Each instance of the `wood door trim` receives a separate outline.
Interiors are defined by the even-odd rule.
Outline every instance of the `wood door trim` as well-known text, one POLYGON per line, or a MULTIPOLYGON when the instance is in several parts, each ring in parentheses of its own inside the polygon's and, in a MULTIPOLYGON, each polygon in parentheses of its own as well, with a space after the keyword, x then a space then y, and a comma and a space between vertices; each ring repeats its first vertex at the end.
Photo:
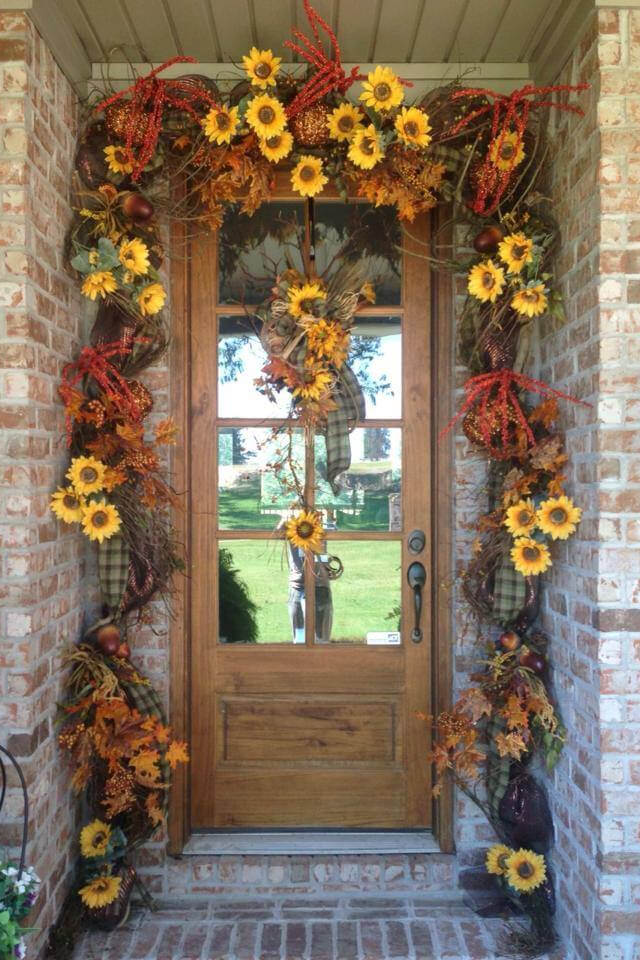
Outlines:
MULTIPOLYGON (((184 511, 175 511, 174 524, 184 543, 187 565, 191 555, 189 514, 190 494, 189 458, 190 334, 190 297, 186 231, 184 225, 176 223, 171 228, 171 344, 169 364, 170 382, 170 411, 178 427, 179 442, 173 452, 171 461, 172 479, 176 490, 185 495, 184 511)), ((435 574, 432 578, 432 699, 434 714, 450 706, 452 697, 452 613, 450 607, 450 589, 453 559, 451 505, 453 475, 452 442, 434 443, 432 462, 432 528, 435 574)), ((450 276, 445 271, 435 272, 431 283, 432 317, 432 406, 434 439, 450 419, 454 372, 453 347, 453 290, 450 276)), ((178 575, 174 580, 173 605, 174 614, 170 628, 171 680, 169 698, 172 726, 176 737, 190 739, 191 685, 190 641, 190 593, 188 577, 178 575)), ((168 851, 170 855, 180 856, 191 835, 190 810, 190 767, 178 767, 174 772, 168 820, 168 851)), ((453 851, 453 790, 446 785, 439 801, 434 806, 433 831, 441 850, 447 853, 453 851)), ((431 234, 438 233, 438 244, 451 243, 452 230, 443 226, 450 216, 449 208, 440 208, 431 214, 431 234)))

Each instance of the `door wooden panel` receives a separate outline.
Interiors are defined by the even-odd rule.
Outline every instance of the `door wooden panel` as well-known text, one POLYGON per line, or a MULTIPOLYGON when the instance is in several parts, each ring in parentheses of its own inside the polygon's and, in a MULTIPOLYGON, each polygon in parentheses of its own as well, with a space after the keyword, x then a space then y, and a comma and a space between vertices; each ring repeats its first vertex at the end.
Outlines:
MULTIPOLYGON (((385 543, 397 550, 397 563, 389 565, 388 582, 401 584, 401 643, 377 646, 368 632, 384 629, 379 623, 365 625, 366 642, 322 642, 315 611, 316 593, 307 571, 303 643, 278 635, 279 642, 251 643, 219 642, 218 565, 220 550, 233 548, 235 559, 247 554, 246 544, 254 543, 253 555, 269 556, 279 542, 266 509, 263 528, 231 528, 218 503, 218 432, 265 425, 249 404, 240 401, 235 416, 218 417, 218 368, 219 332, 230 317, 244 315, 242 306, 218 305, 218 237, 194 238, 190 252, 190 384, 191 490, 190 494, 191 554, 191 737, 192 757, 191 821, 193 829, 283 827, 405 828, 430 826, 431 809, 427 727, 420 715, 430 712, 431 662, 430 612, 431 542, 431 456, 429 272, 427 262, 428 219, 419 217, 403 240, 401 303, 367 309, 373 325, 387 316, 401 317, 402 417, 372 419, 363 425, 402 433, 402 487, 400 519, 385 529, 337 529, 326 534, 329 553, 333 542, 370 552, 371 561, 384 556, 385 543), (414 598, 406 582, 406 569, 416 558, 424 564, 429 579, 423 594, 423 642, 415 644, 410 638, 414 615, 414 598), (416 528, 425 531, 426 549, 417 557, 408 552, 408 534, 416 528)), ((307 450, 306 465, 313 486, 314 458, 307 450)), ((334 602, 340 614, 340 594, 336 588, 334 602)), ((289 199, 285 186, 280 197, 289 199)))

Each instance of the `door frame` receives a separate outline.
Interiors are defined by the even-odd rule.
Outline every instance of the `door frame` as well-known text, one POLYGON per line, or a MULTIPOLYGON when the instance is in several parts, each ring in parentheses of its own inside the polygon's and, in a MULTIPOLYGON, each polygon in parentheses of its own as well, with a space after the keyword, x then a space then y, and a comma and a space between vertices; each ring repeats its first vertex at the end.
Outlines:
MULTIPOLYGON (((431 701, 435 715, 451 706, 453 673, 453 633, 452 586, 454 578, 453 529, 453 442, 450 434, 438 443, 438 435, 451 418, 455 366, 454 345, 453 281, 450 272, 431 268, 431 329, 433 440, 431 464, 432 497, 433 575, 430 579, 432 652, 431 701)), ((174 221, 170 233, 170 293, 169 410, 178 428, 178 442, 172 451, 170 466, 172 483, 178 493, 188 496, 191 486, 189 461, 190 335, 190 293, 187 225, 174 221)), ((178 573, 174 578, 172 594, 172 618, 169 631, 170 671, 169 705, 171 726, 176 737, 189 741, 191 669, 190 579, 178 573)), ((190 765, 181 765, 173 772, 168 821, 168 853, 178 857, 191 836, 190 811, 190 765)), ((443 853, 454 853, 453 822, 453 788, 446 782, 438 801, 433 804, 433 833, 443 853)), ((449 260, 453 235, 449 206, 442 206, 430 212, 432 251, 442 250, 449 260)), ((179 539, 183 544, 188 568, 191 547, 188 510, 174 511, 174 524, 179 539)))

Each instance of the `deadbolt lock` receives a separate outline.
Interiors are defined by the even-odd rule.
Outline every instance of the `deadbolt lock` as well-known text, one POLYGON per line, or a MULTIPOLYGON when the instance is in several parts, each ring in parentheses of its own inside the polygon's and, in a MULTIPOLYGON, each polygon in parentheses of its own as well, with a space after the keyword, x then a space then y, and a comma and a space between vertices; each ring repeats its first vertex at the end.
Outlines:
POLYGON ((408 548, 410 553, 415 554, 421 553, 424 549, 426 541, 425 535, 423 531, 415 528, 408 536, 408 548))

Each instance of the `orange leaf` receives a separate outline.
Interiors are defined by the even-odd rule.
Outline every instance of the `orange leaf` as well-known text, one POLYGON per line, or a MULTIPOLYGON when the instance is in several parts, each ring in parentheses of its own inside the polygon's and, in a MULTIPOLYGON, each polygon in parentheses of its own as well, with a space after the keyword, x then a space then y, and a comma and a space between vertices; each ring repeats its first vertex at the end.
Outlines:
POLYGON ((185 763, 189 761, 189 757, 186 742, 173 740, 167 749, 166 758, 169 763, 171 768, 174 769, 178 763, 185 763))
POLYGON ((155 429, 155 439, 158 444, 162 444, 171 445, 176 443, 177 433, 178 429, 172 417, 170 417, 157 423, 155 429))
POLYGON ((135 772, 136 777, 139 783, 146 786, 158 784, 160 781, 160 771, 157 765, 160 755, 157 750, 146 750, 129 759, 129 764, 135 772))
POLYGON ((513 732, 508 734, 498 733, 495 737, 495 742, 499 753, 501 757, 509 756, 518 761, 522 754, 526 752, 527 747, 520 733, 513 732))

